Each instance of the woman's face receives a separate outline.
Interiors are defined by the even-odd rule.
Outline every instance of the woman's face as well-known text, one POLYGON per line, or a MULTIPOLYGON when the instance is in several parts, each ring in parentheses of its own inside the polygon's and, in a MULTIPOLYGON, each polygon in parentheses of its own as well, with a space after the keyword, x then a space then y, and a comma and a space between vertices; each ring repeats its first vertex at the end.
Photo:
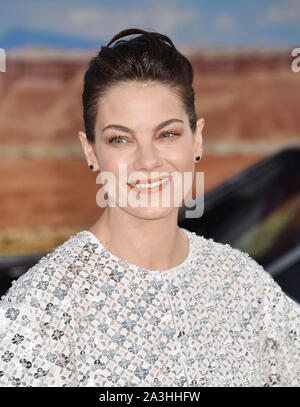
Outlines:
POLYGON ((92 153, 89 157, 89 163, 93 162, 100 173, 107 172, 111 174, 115 180, 115 185, 108 183, 108 194, 115 207, 108 205, 113 210, 122 210, 134 216, 146 219, 155 219, 169 215, 174 211, 178 212, 185 195, 191 190, 194 174, 195 156, 202 154, 202 137, 201 133, 204 122, 203 118, 197 122, 197 131, 193 134, 190 128, 188 117, 178 97, 165 85, 158 83, 141 83, 132 81, 113 86, 99 101, 95 132, 95 142, 92 153), (128 183, 138 180, 142 183, 146 183, 174 175, 171 179, 160 187, 148 189, 131 188, 128 183), (190 173, 190 183, 184 182, 183 173, 190 173), (188 189, 184 190, 184 183, 188 189))

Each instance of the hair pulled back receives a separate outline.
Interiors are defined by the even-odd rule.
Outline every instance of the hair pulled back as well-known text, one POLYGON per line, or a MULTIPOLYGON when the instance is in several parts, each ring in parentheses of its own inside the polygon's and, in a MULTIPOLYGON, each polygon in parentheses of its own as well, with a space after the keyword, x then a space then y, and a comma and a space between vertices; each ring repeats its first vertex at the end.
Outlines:
POLYGON ((169 37, 159 33, 135 28, 131 28, 119 31, 106 46, 102 46, 96 57, 92 58, 84 76, 84 88, 82 96, 84 123, 87 139, 94 144, 95 138, 95 128, 99 99, 113 86, 119 82, 124 82, 133 80, 142 82, 155 81, 169 86, 180 99, 189 118, 190 126, 193 132, 196 128, 196 117, 194 105, 194 91, 192 86, 193 78, 193 69, 189 60, 178 51, 169 37), (134 34, 140 34, 139 36, 126 40, 120 38, 134 34), (109 46, 116 41, 115 45, 109 46))

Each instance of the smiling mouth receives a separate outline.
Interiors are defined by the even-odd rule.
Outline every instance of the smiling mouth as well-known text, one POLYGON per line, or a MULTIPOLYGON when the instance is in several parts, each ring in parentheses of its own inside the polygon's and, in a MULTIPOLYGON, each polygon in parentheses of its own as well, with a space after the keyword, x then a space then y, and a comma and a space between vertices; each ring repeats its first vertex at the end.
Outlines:
POLYGON ((157 187, 166 183, 171 179, 171 176, 167 176, 169 177, 165 177, 157 181, 148 183, 140 183, 139 181, 136 183, 128 183, 129 186, 133 188, 139 189, 139 190, 156 188, 157 187))

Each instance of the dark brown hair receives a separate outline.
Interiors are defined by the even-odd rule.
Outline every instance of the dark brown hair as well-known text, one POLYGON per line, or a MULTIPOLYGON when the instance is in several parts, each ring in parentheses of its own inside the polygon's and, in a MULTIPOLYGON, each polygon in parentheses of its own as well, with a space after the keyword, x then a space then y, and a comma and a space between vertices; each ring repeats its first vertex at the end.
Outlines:
POLYGON ((196 130, 196 117, 194 103, 194 91, 192 86, 193 78, 193 69, 189 60, 178 51, 169 37, 159 33, 147 31, 136 28, 132 28, 123 30, 116 34, 106 46, 102 46, 97 56, 90 61, 89 66, 84 76, 84 90, 82 96, 84 115, 84 124, 88 141, 95 142, 95 128, 99 99, 114 85, 119 82, 124 82, 132 80, 141 81, 157 81, 169 86, 172 91, 179 97, 189 118, 190 126, 193 132, 196 130), (120 38, 133 34, 142 34, 136 37, 126 40, 120 40, 120 38), (111 48, 110 46, 115 40, 119 40, 111 48))

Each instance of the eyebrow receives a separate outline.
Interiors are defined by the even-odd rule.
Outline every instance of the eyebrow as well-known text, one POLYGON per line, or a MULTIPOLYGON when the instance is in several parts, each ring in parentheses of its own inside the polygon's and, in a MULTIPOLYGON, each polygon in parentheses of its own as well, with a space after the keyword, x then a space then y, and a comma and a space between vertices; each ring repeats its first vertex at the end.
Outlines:
MULTIPOLYGON (((127 127, 121 125, 115 124, 110 124, 103 128, 101 132, 102 133, 106 130, 111 129, 125 131, 130 133, 131 134, 135 133, 133 131, 133 130, 127 127)), ((155 132, 166 126, 171 123, 176 122, 184 123, 183 120, 182 120, 174 118, 167 120, 157 125, 153 130, 155 132)))

